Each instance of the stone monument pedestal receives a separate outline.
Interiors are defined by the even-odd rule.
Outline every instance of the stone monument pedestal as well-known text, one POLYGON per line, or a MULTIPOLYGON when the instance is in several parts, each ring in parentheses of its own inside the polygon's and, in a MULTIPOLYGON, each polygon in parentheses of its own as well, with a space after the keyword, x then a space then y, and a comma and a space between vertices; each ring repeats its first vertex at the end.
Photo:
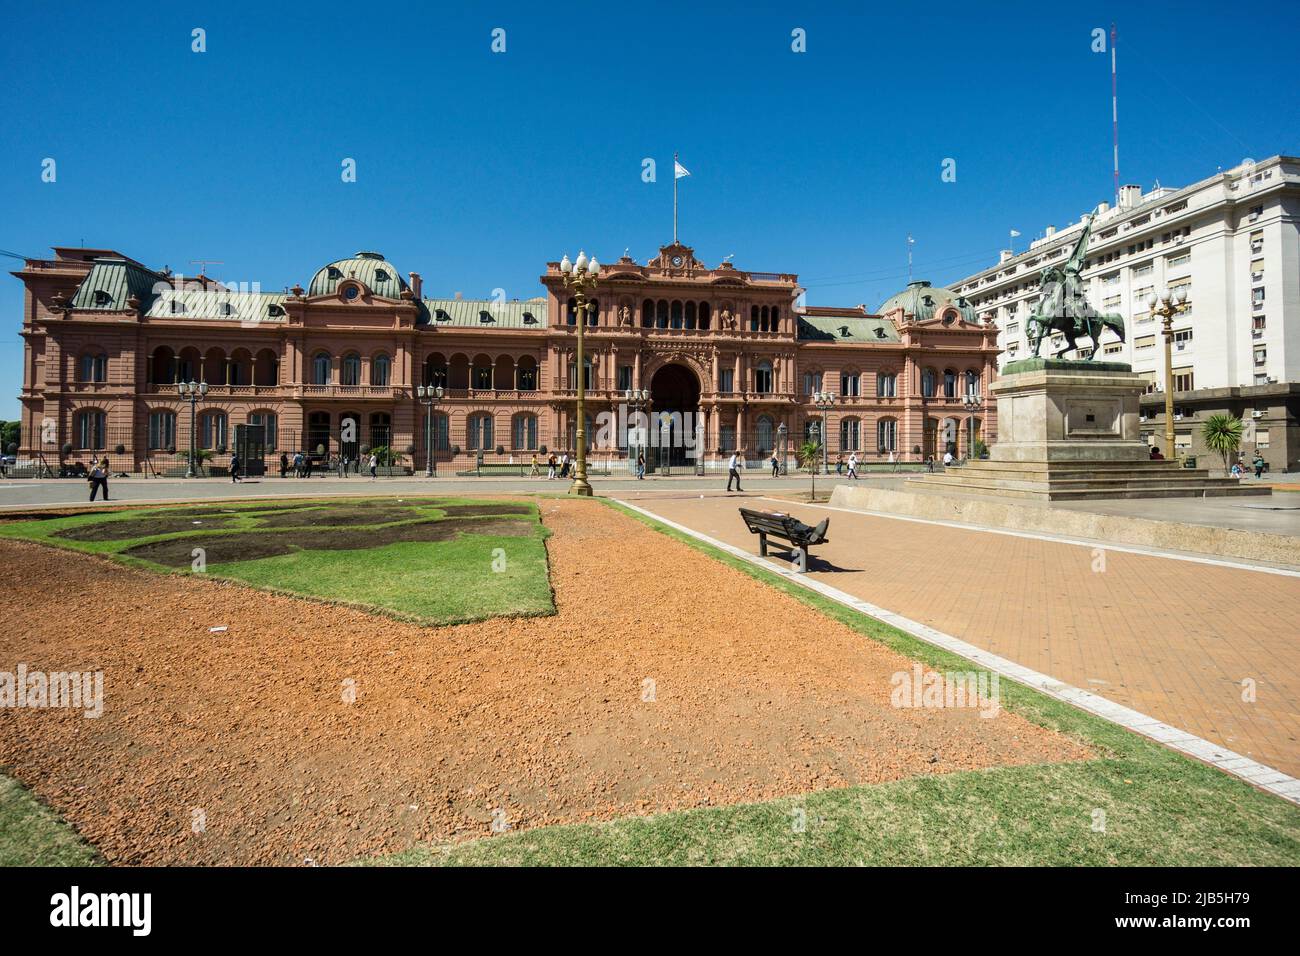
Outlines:
POLYGON ((992 462, 1132 462, 1148 460, 1150 454, 1138 431, 1139 399, 1146 387, 1145 380, 1126 365, 1030 359, 1012 363, 990 389, 998 404, 998 442, 989 450, 992 462))
POLYGON ((1042 501, 1096 498, 1191 497, 1270 493, 1266 489, 1244 486, 1236 478, 1211 478, 1205 469, 1184 469, 1177 461, 1151 460, 1149 448, 1139 433, 1139 399, 1147 385, 1127 364, 1033 358, 1010 363, 989 389, 998 401, 998 439, 987 460, 971 460, 961 467, 946 468, 943 473, 909 479, 906 489, 992 495, 1042 501))

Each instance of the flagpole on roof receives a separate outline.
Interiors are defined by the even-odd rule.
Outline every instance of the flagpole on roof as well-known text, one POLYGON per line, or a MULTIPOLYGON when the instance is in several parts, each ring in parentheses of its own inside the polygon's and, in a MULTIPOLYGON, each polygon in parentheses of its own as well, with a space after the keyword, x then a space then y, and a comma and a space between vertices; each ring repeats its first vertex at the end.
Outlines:
POLYGON ((674 191, 673 198, 674 202, 673 207, 673 244, 676 245, 678 240, 678 189, 677 182, 679 178, 677 174, 678 162, 678 153, 674 152, 674 166, 673 177, 674 191))

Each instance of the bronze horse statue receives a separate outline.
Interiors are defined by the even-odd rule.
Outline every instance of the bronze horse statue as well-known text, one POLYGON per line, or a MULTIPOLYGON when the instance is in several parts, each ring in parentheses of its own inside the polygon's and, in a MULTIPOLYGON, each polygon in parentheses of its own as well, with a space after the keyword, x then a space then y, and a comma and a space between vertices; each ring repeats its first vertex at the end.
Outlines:
POLYGON ((1082 234, 1069 258, 1059 266, 1047 266, 1040 273, 1040 295, 1035 311, 1028 319, 1026 330, 1033 356, 1038 357, 1043 339, 1056 331, 1065 336, 1066 344, 1054 357, 1078 348, 1078 339, 1086 335, 1091 339, 1093 347, 1089 360, 1096 356, 1101 332, 1106 328, 1115 332, 1121 341, 1125 341, 1125 325, 1122 315, 1098 313, 1087 300, 1080 274, 1092 227, 1093 215, 1089 217, 1082 234))

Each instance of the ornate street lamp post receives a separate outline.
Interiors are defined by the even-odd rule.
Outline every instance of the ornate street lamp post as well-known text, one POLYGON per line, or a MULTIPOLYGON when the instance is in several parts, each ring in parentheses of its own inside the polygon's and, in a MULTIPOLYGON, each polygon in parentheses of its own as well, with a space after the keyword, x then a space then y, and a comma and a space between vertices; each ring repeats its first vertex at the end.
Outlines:
POLYGON ((1153 292, 1147 298, 1147 304, 1152 314, 1161 317, 1166 367, 1165 396, 1165 424, 1166 456, 1170 461, 1176 458, 1174 447, 1175 438, 1173 394, 1174 390, 1172 365, 1173 321, 1176 316, 1187 311, 1190 307, 1187 301, 1188 297, 1185 287, 1172 293, 1165 289, 1158 293, 1153 292))
POLYGON ((983 396, 977 393, 968 393, 964 396, 963 404, 968 414, 968 438, 967 459, 972 458, 975 448, 975 413, 979 411, 983 404, 983 396))
POLYGON ((787 474, 787 425, 783 422, 778 425, 778 439, 779 459, 778 474, 782 476, 787 474))
POLYGON ((571 263, 566 253, 559 266, 566 288, 573 290, 576 307, 577 337, 577 352, 576 437, 575 441, 577 461, 574 480, 569 493, 583 496, 592 496, 592 489, 587 479, 586 460, 584 331, 587 320, 587 313, 595 309, 587 300, 588 292, 595 288, 600 267, 595 258, 589 260, 581 250, 576 262, 571 263))
MULTIPOLYGON (((636 416, 649 404, 650 394, 648 389, 633 389, 625 390, 624 400, 629 409, 629 421, 636 416)), ((634 473, 642 450, 641 439, 644 430, 640 424, 641 419, 638 417, 636 431, 637 441, 635 445, 629 441, 629 459, 634 473)), ((648 429, 648 419, 644 428, 648 429)))
POLYGON ((435 477, 435 451, 433 443, 433 423, 432 410, 437 401, 442 399, 444 392, 443 386, 417 386, 418 401, 425 407, 426 429, 426 477, 435 477))
POLYGON ((201 396, 206 396, 209 387, 206 382, 195 383, 192 379, 189 383, 181 382, 177 385, 179 395, 190 403, 190 428, 189 457, 186 478, 197 478, 196 466, 197 450, 196 415, 196 406, 201 396))
POLYGON ((813 396, 815 405, 822 413, 821 433, 822 437, 823 459, 824 472, 829 475, 828 448, 828 439, 829 435, 827 414, 829 409, 834 407, 837 397, 836 393, 821 391, 816 391, 813 396))

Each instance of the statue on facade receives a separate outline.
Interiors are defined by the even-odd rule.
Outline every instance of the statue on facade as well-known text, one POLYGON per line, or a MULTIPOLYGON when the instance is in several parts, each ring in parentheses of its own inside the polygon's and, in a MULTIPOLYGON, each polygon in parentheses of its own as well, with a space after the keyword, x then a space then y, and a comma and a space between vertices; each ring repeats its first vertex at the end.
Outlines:
POLYGON ((1125 327, 1122 315, 1098 313, 1087 300, 1081 273, 1094 217, 1090 215, 1081 235, 1068 259, 1059 266, 1051 265, 1041 271, 1038 303, 1025 325, 1032 356, 1038 357, 1043 339, 1057 331, 1066 338, 1066 345, 1056 353, 1056 358, 1076 348, 1079 337, 1088 336, 1092 342, 1091 360, 1097 354, 1100 333, 1107 328, 1115 332, 1121 341, 1125 341, 1125 327))
POLYGON ((720 319, 721 325, 724 330, 734 330, 735 326, 735 319, 730 309, 724 308, 720 315, 720 319))
POLYGON ((624 304, 619 311, 620 324, 624 326, 631 326, 631 314, 629 308, 624 304))

